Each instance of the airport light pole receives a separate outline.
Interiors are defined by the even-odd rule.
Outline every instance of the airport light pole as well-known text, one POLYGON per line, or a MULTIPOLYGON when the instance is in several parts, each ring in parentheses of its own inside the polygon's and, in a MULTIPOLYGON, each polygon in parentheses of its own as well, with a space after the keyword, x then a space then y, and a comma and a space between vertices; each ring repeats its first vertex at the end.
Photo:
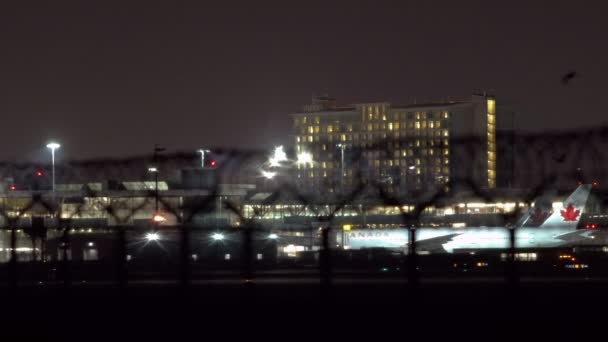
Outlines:
POLYGON ((345 173, 344 156, 344 151, 347 146, 348 145, 344 143, 340 143, 336 145, 340 148, 341 152, 341 190, 343 194, 344 192, 344 177, 345 173))
POLYGON ((55 142, 50 142, 45 146, 51 150, 52 162, 52 188, 53 196, 55 196, 56 187, 55 182, 55 150, 60 149, 61 145, 55 142))

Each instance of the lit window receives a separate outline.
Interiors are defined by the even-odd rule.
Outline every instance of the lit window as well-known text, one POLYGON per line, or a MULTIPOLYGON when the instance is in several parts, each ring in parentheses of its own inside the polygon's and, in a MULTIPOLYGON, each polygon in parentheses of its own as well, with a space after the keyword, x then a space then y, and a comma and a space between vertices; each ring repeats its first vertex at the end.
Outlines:
POLYGON ((296 143, 299 143, 300 141, 300 137, 298 136, 296 136, 296 143))
POLYGON ((308 136, 308 142, 313 142, 313 136, 311 135, 312 136, 308 136))
POLYGON ((314 119, 314 123, 317 124, 321 123, 320 122, 320 117, 318 116, 317 115, 314 119))
POLYGON ((390 122, 388 124, 388 129, 392 131, 393 129, 393 124, 394 123, 390 122))
POLYGON ((495 101, 494 99, 491 99, 487 100, 487 107, 488 113, 493 114, 495 113, 495 101))
POLYGON ((415 126, 416 129, 420 129, 420 122, 418 121, 416 121, 415 126))
POLYGON ((346 141, 346 135, 344 134, 341 135, 341 140, 342 142, 346 141))
POLYGON ((327 131, 328 133, 332 133, 333 131, 333 127, 332 125, 328 125, 327 127, 327 131))
POLYGON ((347 126, 347 130, 348 132, 352 132, 353 130, 353 126, 352 124, 348 124, 347 126))
POLYGON ((319 134, 320 130, 320 126, 314 126, 314 132, 315 134, 319 134))

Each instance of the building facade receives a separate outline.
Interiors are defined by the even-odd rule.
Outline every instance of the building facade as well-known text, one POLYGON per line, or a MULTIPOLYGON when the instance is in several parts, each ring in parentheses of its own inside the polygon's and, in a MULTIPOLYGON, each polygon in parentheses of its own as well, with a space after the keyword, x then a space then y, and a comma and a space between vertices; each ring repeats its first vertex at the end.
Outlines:
POLYGON ((494 96, 472 95, 470 100, 396 106, 387 102, 363 103, 347 107, 337 107, 334 99, 326 97, 314 98, 312 104, 304 107, 301 113, 292 114, 295 152, 300 162, 296 164, 295 179, 299 190, 319 194, 348 193, 362 184, 371 184, 393 195, 405 195, 442 189, 449 191, 456 183, 466 183, 487 189, 496 188, 496 102, 494 96))

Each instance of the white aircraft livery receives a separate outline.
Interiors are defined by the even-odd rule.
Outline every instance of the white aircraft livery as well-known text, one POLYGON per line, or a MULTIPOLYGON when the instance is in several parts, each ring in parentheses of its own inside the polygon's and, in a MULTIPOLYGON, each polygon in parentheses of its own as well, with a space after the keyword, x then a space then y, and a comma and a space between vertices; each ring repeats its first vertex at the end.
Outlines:
MULTIPOLYGON (((592 186, 585 184, 578 187, 562 204, 562 209, 551 212, 551 206, 544 206, 538 199, 531 209, 519 219, 515 232, 515 248, 548 248, 571 245, 587 241, 593 239, 593 231, 582 229, 576 229, 582 215, 592 186)), ((505 227, 469 227, 467 228, 419 228, 415 230, 416 247, 418 251, 425 251, 431 253, 452 253, 457 250, 505 249, 509 247, 509 229, 505 227)), ((351 249, 371 248, 376 247, 402 250, 408 248, 409 236, 409 229, 359 229, 346 232, 344 246, 351 249)))

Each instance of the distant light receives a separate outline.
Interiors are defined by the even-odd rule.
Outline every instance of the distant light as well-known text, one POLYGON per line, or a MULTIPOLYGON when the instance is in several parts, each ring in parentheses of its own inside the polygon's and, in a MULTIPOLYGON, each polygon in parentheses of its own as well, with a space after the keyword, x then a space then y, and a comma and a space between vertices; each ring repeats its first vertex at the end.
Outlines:
POLYGON ((302 153, 298 154, 296 163, 299 164, 311 164, 313 163, 313 159, 312 154, 311 154, 307 152, 300 152, 302 153))
POLYGON ((36 175, 39 177, 43 176, 43 172, 39 170, 39 171, 36 172, 36 175))
POLYGON ((211 167, 216 166, 216 162, 217 161, 213 160, 210 162, 210 166, 213 166, 211 167))
POLYGON ((93 247, 94 245, 94 243, 93 242, 89 242, 88 245, 89 247, 93 247))
POLYGON ((222 240, 224 239, 224 235, 220 233, 215 233, 212 235, 212 239, 218 241, 222 240))
POLYGON ((281 162, 284 162, 288 160, 285 152, 282 145, 280 146, 275 147, 273 154, 269 161, 271 167, 279 167, 281 162))
POLYGON ((167 220, 164 216, 159 213, 156 213, 153 217, 153 221, 158 223, 163 222, 165 222, 167 220))
POLYGON ((271 234, 267 237, 270 239, 278 239, 278 235, 273 233, 274 234, 271 234))
POLYGON ((342 226, 342 229, 345 231, 350 231, 352 229, 352 225, 348 224, 346 224, 342 226))
POLYGON ((12 191, 15 191, 16 190, 16 186, 13 185, 8 188, 12 191))
POLYGON ((52 150, 53 150, 57 149, 61 147, 61 145, 55 142, 51 142, 46 145, 46 147, 52 150))
POLYGON ((263 177, 269 179, 271 179, 275 177, 277 173, 275 172, 268 171, 262 170, 261 172, 263 177))
POLYGON ((158 172, 158 168, 154 167, 149 167, 148 170, 150 172, 158 172))
POLYGON ((157 233, 147 233, 145 237, 147 241, 158 241, 160 238, 159 234, 157 233))

